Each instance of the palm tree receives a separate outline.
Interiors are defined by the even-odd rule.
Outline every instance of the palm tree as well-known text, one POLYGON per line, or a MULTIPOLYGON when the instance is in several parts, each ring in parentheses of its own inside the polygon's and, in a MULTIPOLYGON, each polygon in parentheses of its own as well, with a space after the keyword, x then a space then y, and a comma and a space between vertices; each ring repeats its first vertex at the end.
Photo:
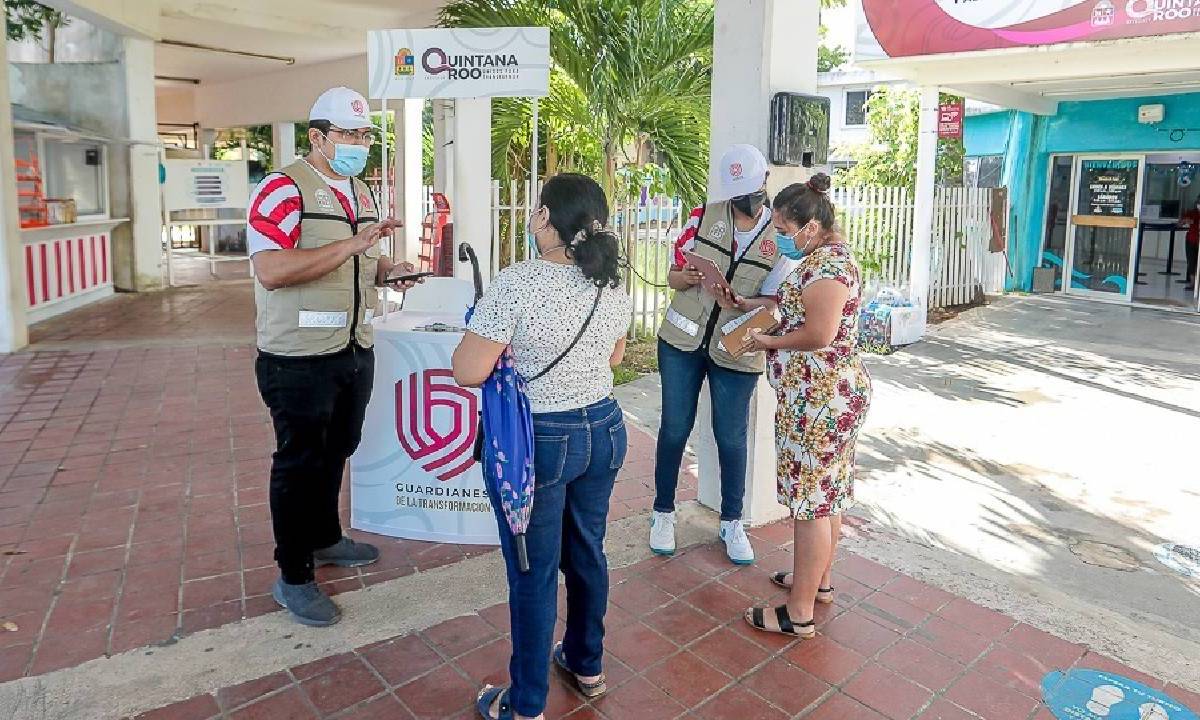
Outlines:
MULTIPOLYGON (((551 31, 552 70, 549 96, 540 103, 540 153, 547 171, 572 170, 596 175, 610 197, 618 189, 617 172, 623 163, 640 161, 641 151, 630 157, 629 150, 649 144, 662 154, 669 175, 668 189, 695 204, 704 198, 707 174, 713 26, 712 0, 452 0, 441 12, 441 25, 454 27, 547 26, 551 31)), ((530 116, 527 100, 497 99, 493 113, 493 166, 500 177, 518 178, 527 171, 530 116)))

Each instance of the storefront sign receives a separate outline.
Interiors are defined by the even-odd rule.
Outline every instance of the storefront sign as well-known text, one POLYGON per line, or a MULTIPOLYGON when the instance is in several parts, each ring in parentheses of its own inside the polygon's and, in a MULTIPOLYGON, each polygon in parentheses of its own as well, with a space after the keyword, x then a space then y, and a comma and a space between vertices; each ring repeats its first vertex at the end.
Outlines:
POLYGON ((962 139, 963 133, 964 102, 960 101, 940 104, 938 112, 938 137, 942 139, 962 139))
POLYGON ((949 53, 1150 36, 1200 31, 1200 0, 1039 0, 1035 2, 1012 2, 1008 0, 862 0, 859 39, 856 55, 858 61, 949 53))
POLYGON ((165 179, 163 183, 164 201, 167 211, 203 209, 243 209, 247 207, 250 193, 247 163, 243 161, 227 161, 180 159, 169 159, 164 162, 165 179))
POLYGON ((1197 720, 1196 714, 1169 696, 1128 678, 1114 673, 1085 669, 1077 669, 1067 672, 1052 672, 1046 675, 1041 684, 1044 701, 1054 717, 1060 720, 1091 720, 1101 718, 1105 720, 1197 720))
POLYGON ((1139 164, 1137 160, 1083 160, 1082 165, 1082 177, 1079 192, 1078 215, 1132 217, 1135 212, 1134 204, 1137 188, 1139 164))
POLYGON ((541 27, 513 28, 386 30, 368 32, 369 96, 374 99, 397 98, 461 98, 503 96, 541 97, 548 94, 550 60, 549 29, 541 27))

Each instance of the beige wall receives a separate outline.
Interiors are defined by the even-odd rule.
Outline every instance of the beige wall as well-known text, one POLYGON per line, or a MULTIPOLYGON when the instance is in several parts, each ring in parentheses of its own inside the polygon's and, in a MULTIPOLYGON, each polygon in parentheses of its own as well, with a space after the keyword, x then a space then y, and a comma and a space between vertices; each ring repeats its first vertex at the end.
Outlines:
POLYGON ((155 98, 157 113, 157 122, 166 124, 193 124, 198 122, 196 110, 194 86, 164 86, 156 88, 155 98))

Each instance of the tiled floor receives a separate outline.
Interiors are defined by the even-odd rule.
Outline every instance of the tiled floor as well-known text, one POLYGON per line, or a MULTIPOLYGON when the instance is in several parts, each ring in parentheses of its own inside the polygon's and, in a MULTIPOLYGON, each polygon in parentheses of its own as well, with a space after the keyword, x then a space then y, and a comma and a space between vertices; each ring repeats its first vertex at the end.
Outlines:
MULTIPOLYGON (((0 682, 50 671, 276 610, 268 593, 275 576, 265 480, 274 438, 253 378, 253 340, 237 345, 182 345, 215 330, 231 334, 253 330, 244 288, 233 287, 150 296, 122 296, 35 328, 35 338, 84 346, 96 335, 125 348, 99 351, 31 351, 0 357, 0 623, 12 623, 16 630, 0 631, 0 682), (178 347, 148 347, 145 342, 180 339, 178 347)), ((381 563, 361 570, 322 569, 318 575, 332 593, 343 592, 457 561, 490 549, 371 537, 384 551, 381 563)), ((614 494, 613 519, 645 511, 651 504, 653 440, 643 434, 632 436, 630 458, 614 494)), ((681 496, 695 498, 695 480, 685 476, 681 496)))
MULTIPOLYGON (((231 285, 116 299, 35 327, 33 350, 0 358, 0 684, 275 610, 266 593, 273 575, 265 483, 272 433, 253 381, 252 315, 246 286, 231 285)), ((740 618, 750 603, 781 599, 764 573, 789 564, 790 527, 785 523, 753 530, 759 566, 736 569, 715 545, 695 547, 670 560, 657 558, 614 573, 607 636, 608 696, 588 704, 554 676, 548 718, 626 720, 642 718, 893 720, 1049 720, 1039 701, 1038 683, 1049 670, 1085 667, 1114 670, 1159 688, 1162 683, 1097 654, 858 557, 846 554, 837 565, 838 602, 821 610, 818 638, 800 643, 754 632, 740 618)), ((471 718, 472 697, 483 682, 504 683, 508 650, 506 605, 496 605, 469 616, 154 711, 143 717, 177 720, 296 718, 471 718)), ((383 562, 363 570, 322 572, 321 579, 336 593, 459 561, 480 548, 374 539, 383 546, 383 562)), ((636 431, 611 509, 613 520, 646 512, 651 504, 654 439, 636 431)), ((1170 686, 1173 697, 1200 709, 1200 697, 1170 686)), ((695 478, 686 476, 680 494, 686 501, 695 498, 695 478)))
MULTIPOLYGON (((695 547, 670 560, 656 558, 615 574, 607 622, 606 661, 610 693, 590 704, 569 688, 560 673, 552 673, 547 718, 634 720, 684 717, 711 720, 910 720, 1053 720, 1040 701, 1039 682, 1047 672, 1081 666, 1118 672, 1160 689, 1164 684, 1102 656, 853 555, 845 555, 836 566, 837 604, 820 608, 818 637, 803 642, 755 632, 741 620, 741 610, 754 603, 779 601, 781 594, 766 578, 765 569, 787 565, 787 551, 776 546, 787 526, 773 526, 754 533, 763 560, 757 568, 733 569, 716 545, 695 547)), ((411 635, 395 638, 148 713, 138 720, 278 719, 465 719, 477 717, 471 705, 480 685, 506 683, 509 646, 507 605, 498 605, 411 635)), ((1200 707, 1200 697, 1173 686, 1166 691, 1177 699, 1200 707)))

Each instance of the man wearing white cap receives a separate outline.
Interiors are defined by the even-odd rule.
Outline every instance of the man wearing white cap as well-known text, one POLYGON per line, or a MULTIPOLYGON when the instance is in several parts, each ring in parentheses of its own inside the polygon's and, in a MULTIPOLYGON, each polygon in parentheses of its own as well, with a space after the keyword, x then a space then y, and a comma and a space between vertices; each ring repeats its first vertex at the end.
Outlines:
POLYGON ((371 323, 381 285, 404 290, 412 284, 388 279, 414 270, 409 263, 394 264, 380 253, 380 240, 401 225, 391 218, 382 218, 370 189, 359 179, 375 136, 366 99, 350 88, 338 87, 324 92, 311 108, 308 133, 309 155, 264 178, 252 194, 247 226, 248 243, 254 267, 258 358, 255 366, 259 390, 272 415, 277 445, 270 474, 270 504, 280 577, 273 588, 274 599, 300 622, 311 626, 328 626, 340 620, 340 610, 315 582, 315 566, 357 567, 378 561, 377 548, 343 536, 337 508, 346 461, 359 444, 366 406, 372 390, 374 361, 371 323))
POLYGON ((669 555, 675 553, 675 495, 683 452, 695 423, 699 393, 706 377, 710 387, 713 429, 718 449, 722 495, 719 533, 732 563, 746 565, 754 562, 754 552, 741 521, 746 474, 749 401, 759 376, 766 368, 762 352, 733 357, 720 343, 723 326, 758 307, 774 308, 773 295, 797 264, 780 256, 775 241, 766 189, 767 163, 760 150, 750 145, 735 145, 725 152, 719 165, 720 193, 710 204, 694 210, 678 241, 668 284, 676 291, 659 334, 658 355, 662 386, 662 415, 656 454, 656 490, 649 544, 654 553, 669 555), (701 274, 688 260, 692 253, 715 263, 734 293, 703 287, 701 274))

